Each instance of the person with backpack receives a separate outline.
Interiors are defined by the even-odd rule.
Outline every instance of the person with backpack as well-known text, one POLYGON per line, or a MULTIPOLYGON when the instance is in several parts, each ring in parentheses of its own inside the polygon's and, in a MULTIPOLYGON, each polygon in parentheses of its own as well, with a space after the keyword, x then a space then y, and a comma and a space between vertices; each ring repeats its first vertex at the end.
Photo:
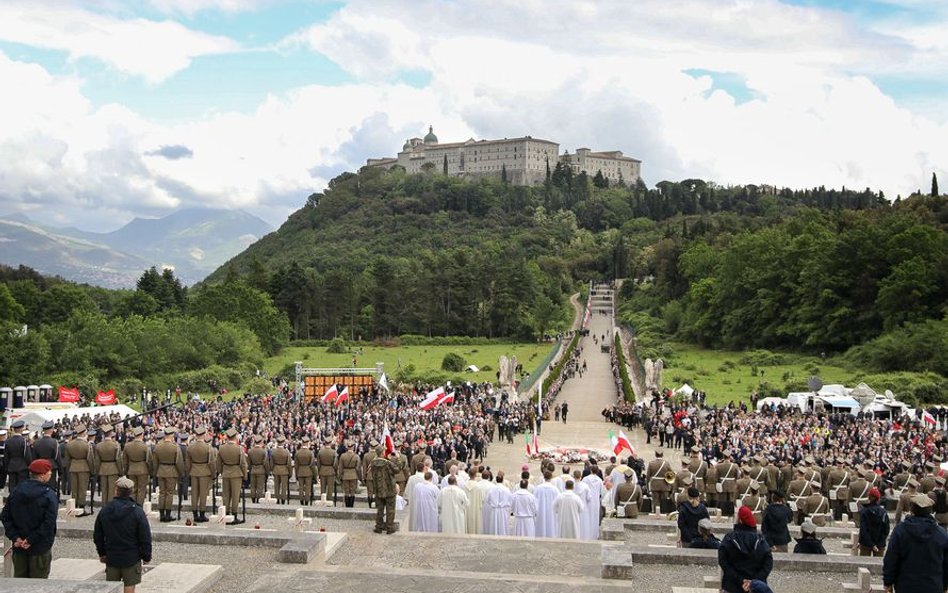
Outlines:
POLYGON ((741 593, 746 590, 743 583, 758 580, 766 583, 768 577, 773 568, 773 559, 771 547, 757 529, 756 521, 751 510, 743 505, 738 512, 737 521, 732 531, 725 536, 718 551, 718 562, 722 571, 721 590, 727 593, 741 593))
POLYGON ((858 543, 860 556, 883 556, 888 539, 890 528, 889 516, 884 507, 880 506, 881 493, 878 488, 872 487, 868 493, 868 502, 860 512, 859 537, 858 543))

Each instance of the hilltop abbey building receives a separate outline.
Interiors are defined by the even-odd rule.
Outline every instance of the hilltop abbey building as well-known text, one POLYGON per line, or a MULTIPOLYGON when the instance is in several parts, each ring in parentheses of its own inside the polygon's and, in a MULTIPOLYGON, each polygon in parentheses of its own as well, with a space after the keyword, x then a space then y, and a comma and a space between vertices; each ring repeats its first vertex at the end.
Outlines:
POLYGON ((408 173, 418 173, 428 168, 441 173, 446 167, 448 175, 472 177, 485 176, 505 177, 509 183, 517 185, 538 185, 545 181, 548 169, 552 171, 558 162, 570 166, 575 174, 585 172, 591 177, 600 171, 612 184, 622 181, 631 186, 640 178, 641 161, 623 155, 622 151, 594 152, 587 148, 578 148, 574 154, 559 154, 559 143, 527 136, 494 140, 473 140, 440 144, 431 126, 429 131, 425 138, 409 138, 396 157, 367 159, 366 166, 388 169, 396 165, 403 167, 408 173))

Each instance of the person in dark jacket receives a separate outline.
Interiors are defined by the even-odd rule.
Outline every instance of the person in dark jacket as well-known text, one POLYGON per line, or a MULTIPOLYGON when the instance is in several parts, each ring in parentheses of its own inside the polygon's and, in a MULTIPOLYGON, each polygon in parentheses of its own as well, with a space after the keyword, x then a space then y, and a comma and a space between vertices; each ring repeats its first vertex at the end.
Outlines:
POLYGON ((948 587, 948 535, 938 525, 931 515, 933 503, 930 497, 922 493, 911 497, 912 515, 897 525, 894 529, 883 559, 883 584, 887 592, 904 593, 943 593, 948 587))
POLYGON ((678 512, 677 523, 680 534, 680 539, 681 547, 689 547, 690 543, 699 535, 699 522, 703 519, 709 519, 709 514, 707 509, 704 504, 700 499, 700 493, 696 487, 690 487, 688 490, 688 501, 683 502, 679 505, 678 512))
POLYGON ((764 538, 757 532, 755 519, 749 507, 741 506, 738 515, 738 522, 732 531, 725 536, 718 551, 718 561, 722 572, 721 589, 727 593, 742 593, 744 580, 759 580, 765 583, 773 567, 773 558, 770 546, 764 538))
POLYGON ((773 494, 773 501, 766 508, 762 520, 762 527, 761 532, 774 552, 787 552, 787 546, 791 540, 788 526, 792 520, 792 511, 784 501, 784 494, 781 490, 773 494))
POLYGON ((132 497, 136 483, 126 477, 121 477, 116 482, 115 498, 106 505, 99 514, 95 522, 93 538, 101 562, 106 563, 106 580, 111 581, 122 581, 124 585, 124 593, 134 593, 135 587, 141 580, 143 563, 151 562, 152 552, 151 532, 145 513, 132 497))
POLYGON ((52 464, 43 458, 32 462, 28 468, 31 479, 21 482, 10 494, 0 516, 7 537, 12 541, 14 578, 48 578, 52 559, 51 549, 55 540, 58 499, 54 490, 47 484, 52 474, 52 464))
POLYGON ((709 518, 704 518, 699 521, 698 525, 699 533, 690 543, 688 547, 698 549, 712 549, 717 550, 720 546, 720 541, 713 535, 713 524, 709 518))
POLYGON ((793 551, 794 554, 820 554, 824 555, 827 553, 822 543, 822 540, 817 538, 816 529, 816 525, 807 518, 801 526, 801 531, 802 537, 798 539, 793 551))
POLYGON ((871 488, 868 494, 868 504, 864 506, 860 513, 859 540, 859 556, 883 556, 890 531, 890 521, 887 511, 879 504, 881 497, 881 492, 876 488, 871 488))

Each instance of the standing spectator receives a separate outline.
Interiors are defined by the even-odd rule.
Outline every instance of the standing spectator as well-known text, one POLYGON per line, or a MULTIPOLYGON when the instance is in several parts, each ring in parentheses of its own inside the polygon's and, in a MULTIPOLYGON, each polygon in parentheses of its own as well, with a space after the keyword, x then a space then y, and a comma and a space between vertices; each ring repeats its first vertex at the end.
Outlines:
POLYGON ((890 531, 890 523, 888 513, 879 503, 881 498, 881 492, 876 488, 870 488, 868 495, 868 504, 864 506, 860 513, 859 538, 859 556, 883 556, 890 531))
POLYGON ((883 583, 887 593, 943 593, 948 586, 948 535, 937 524, 931 515, 933 503, 928 495, 916 495, 911 500, 912 514, 894 528, 883 562, 883 583))
POLYGON ((561 414, 563 423, 565 424, 567 420, 568 410, 568 402, 563 402, 561 409, 561 414))
POLYGON ((689 547, 691 543, 699 534, 699 524, 701 520, 710 518, 708 511, 704 504, 700 499, 700 493, 698 489, 692 486, 687 491, 688 500, 681 502, 678 508, 678 512, 677 523, 680 534, 680 546, 684 548, 689 547))
POLYGON ((765 583, 773 567, 773 559, 770 546, 756 528, 756 522, 750 509, 742 505, 738 513, 738 521, 733 530, 725 536, 718 551, 718 560, 722 573, 721 590, 727 593, 739 593, 748 590, 744 588, 744 581, 759 580, 765 583))
POLYGON ((116 480, 115 496, 101 511, 95 521, 93 538, 100 561, 106 565, 106 581, 123 581, 124 593, 134 593, 136 585, 141 582, 143 566, 151 561, 152 553, 151 533, 147 518, 132 496, 136 484, 130 479, 124 476, 116 480))
POLYGON ((792 510, 785 504, 783 491, 776 491, 773 496, 773 502, 766 507, 762 520, 762 533, 773 550, 779 552, 786 552, 791 538, 788 527, 792 519, 792 510))
POLYGON ((0 516, 6 535, 12 542, 14 574, 14 578, 48 578, 51 564, 51 549, 55 539, 58 499, 53 488, 48 485, 52 472, 52 465, 48 460, 41 459, 31 462, 28 468, 31 478, 21 483, 10 494, 0 516))

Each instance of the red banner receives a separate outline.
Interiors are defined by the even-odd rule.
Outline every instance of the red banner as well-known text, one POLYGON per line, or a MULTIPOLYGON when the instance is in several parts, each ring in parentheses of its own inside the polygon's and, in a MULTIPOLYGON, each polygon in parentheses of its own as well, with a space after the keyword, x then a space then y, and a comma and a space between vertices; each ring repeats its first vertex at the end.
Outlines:
POLYGON ((96 396, 95 402, 100 405, 115 405, 117 401, 115 394, 114 389, 111 389, 107 391, 99 391, 96 396))
POLYGON ((59 402, 75 403, 79 402, 80 396, 78 388, 67 388, 60 385, 59 392, 59 402))

